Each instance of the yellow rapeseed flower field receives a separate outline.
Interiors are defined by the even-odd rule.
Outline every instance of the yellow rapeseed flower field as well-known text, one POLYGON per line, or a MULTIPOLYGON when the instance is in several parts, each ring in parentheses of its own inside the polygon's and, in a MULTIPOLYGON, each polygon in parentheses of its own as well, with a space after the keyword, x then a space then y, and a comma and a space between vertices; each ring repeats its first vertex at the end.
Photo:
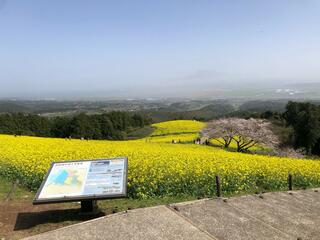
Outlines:
POLYGON ((169 135, 180 134, 193 133, 197 133, 206 125, 203 123, 198 121, 184 120, 175 120, 177 121, 160 122, 162 123, 152 124, 155 129, 155 131, 150 135, 153 136, 158 136, 169 135))
POLYGON ((37 189, 52 161, 62 160, 108 158, 122 156, 127 156, 129 160, 129 174, 128 178, 129 196, 134 197, 148 197, 185 194, 200 196, 212 195, 215 190, 214 178, 216 174, 220 175, 222 180, 222 188, 224 192, 233 193, 245 191, 254 191, 258 189, 273 190, 285 189, 287 185, 287 179, 288 173, 293 173, 296 187, 320 186, 320 161, 272 157, 228 152, 224 150, 207 146, 192 144, 171 144, 170 140, 179 134, 190 137, 196 137, 199 130, 203 127, 203 123, 191 121, 173 121, 154 125, 156 129, 152 136, 144 139, 127 141, 114 141, 76 140, 18 136, 0 135, 0 175, 12 179, 18 179, 25 185, 32 189, 37 189), (159 137, 160 141, 153 141, 159 137))
POLYGON ((199 138, 199 131, 206 125, 203 123, 198 121, 182 120, 177 120, 175 121, 171 121, 154 124, 152 125, 155 129, 155 130, 150 136, 150 137, 144 139, 145 141, 150 142, 158 142, 171 143, 173 139, 174 140, 178 142, 193 142, 198 136, 199 138))

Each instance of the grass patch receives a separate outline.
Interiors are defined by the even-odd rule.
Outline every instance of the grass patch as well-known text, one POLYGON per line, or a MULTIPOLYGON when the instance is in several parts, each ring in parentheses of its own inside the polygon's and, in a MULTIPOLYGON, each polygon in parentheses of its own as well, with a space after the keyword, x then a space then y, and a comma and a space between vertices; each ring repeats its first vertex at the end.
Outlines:
POLYGON ((150 135, 154 132, 155 128, 151 126, 144 126, 146 127, 135 129, 133 130, 128 132, 126 138, 128 140, 132 140, 144 138, 150 135))
MULTIPOLYGON (((10 197, 11 200, 28 200, 33 198, 34 194, 35 193, 31 192, 25 188, 20 186, 21 185, 17 185, 14 192, 13 191, 10 197)), ((0 177, 0 201, 5 201, 8 196, 9 193, 13 187, 13 183, 8 181, 2 177, 0 177)))
MULTIPOLYGON (((144 199, 140 199, 124 198, 120 199, 98 200, 99 206, 103 212, 104 210, 108 214, 110 210, 124 211, 125 210, 160 205, 164 205, 178 202, 189 201, 197 198, 193 196, 177 196, 173 197, 164 197, 144 199)), ((18 185, 14 191, 11 196, 11 201, 22 201, 20 200, 32 201, 35 195, 35 192, 32 192, 18 185)), ((7 196, 11 189, 13 184, 2 177, 0 177, 0 200, 2 201, 6 200, 7 196)), ((70 204, 74 205, 77 203, 69 203, 65 205, 70 205, 70 204)))
POLYGON ((98 201, 99 207, 101 210, 108 214, 109 212, 114 210, 119 211, 129 210, 132 209, 148 207, 160 205, 164 205, 181 202, 189 201, 197 199, 196 197, 192 196, 177 196, 173 197, 167 197, 143 199, 134 199, 128 198, 120 199, 104 200, 98 201))

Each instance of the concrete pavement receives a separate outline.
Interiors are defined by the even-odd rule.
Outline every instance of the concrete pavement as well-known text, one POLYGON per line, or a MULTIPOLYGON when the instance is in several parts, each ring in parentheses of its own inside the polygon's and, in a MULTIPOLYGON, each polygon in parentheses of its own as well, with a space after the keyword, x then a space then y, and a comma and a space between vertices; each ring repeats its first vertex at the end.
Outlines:
POLYGON ((131 239, 136 240, 157 239, 213 240, 251 240, 285 239, 320 240, 320 189, 312 189, 287 192, 266 193, 262 195, 253 195, 223 199, 209 199, 163 206, 132 210, 107 216, 27 238, 31 240, 76 239, 114 239, 131 239))

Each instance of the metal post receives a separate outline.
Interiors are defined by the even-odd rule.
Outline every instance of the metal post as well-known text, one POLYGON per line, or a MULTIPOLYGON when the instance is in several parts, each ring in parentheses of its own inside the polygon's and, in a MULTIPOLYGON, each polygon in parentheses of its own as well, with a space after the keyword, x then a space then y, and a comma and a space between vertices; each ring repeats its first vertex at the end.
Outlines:
POLYGON ((290 173, 288 176, 288 187, 290 191, 294 188, 292 187, 293 185, 292 175, 290 173))
POLYGON ((97 202, 96 200, 82 200, 81 203, 81 214, 93 214, 97 212, 97 207, 98 209, 97 202))
POLYGON ((215 177, 216 185, 216 193, 217 197, 221 197, 221 185, 220 178, 217 174, 215 177))

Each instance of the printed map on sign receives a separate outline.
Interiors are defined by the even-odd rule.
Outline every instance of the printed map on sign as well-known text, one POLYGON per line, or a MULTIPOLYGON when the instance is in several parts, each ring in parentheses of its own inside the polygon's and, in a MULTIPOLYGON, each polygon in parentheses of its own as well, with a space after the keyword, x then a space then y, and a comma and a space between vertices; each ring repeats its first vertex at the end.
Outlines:
POLYGON ((68 170, 62 169, 57 172, 58 173, 53 173, 53 175, 49 178, 48 183, 48 185, 59 185, 76 186, 76 187, 81 185, 82 181, 80 179, 84 177, 84 175, 80 176, 82 175, 78 171, 72 170, 68 170))
POLYGON ((54 165, 42 191, 39 198, 46 198, 59 197, 79 195, 82 193, 89 165, 88 163, 82 162, 81 163, 75 162, 68 163, 59 163, 54 165))

